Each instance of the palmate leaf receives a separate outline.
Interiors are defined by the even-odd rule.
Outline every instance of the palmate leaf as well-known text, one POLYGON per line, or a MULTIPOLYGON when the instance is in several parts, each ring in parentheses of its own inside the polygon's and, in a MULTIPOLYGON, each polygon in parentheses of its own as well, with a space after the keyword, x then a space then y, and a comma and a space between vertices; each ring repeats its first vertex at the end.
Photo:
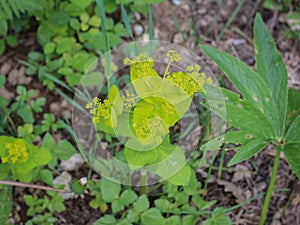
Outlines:
POLYGON ((239 97, 239 95, 233 92, 226 89, 212 86, 206 86, 206 92, 207 102, 203 104, 212 111, 216 113, 228 123, 241 130, 254 131, 252 132, 260 133, 267 138, 271 138, 275 136, 274 131, 270 123, 263 114, 246 100, 239 97))
POLYGON ((255 72, 248 66, 234 57, 226 53, 219 51, 214 48, 206 46, 202 46, 202 49, 208 57, 217 63, 219 67, 223 70, 228 78, 241 93, 244 99, 255 108, 261 112, 272 126, 272 128, 276 133, 276 137, 280 136, 281 125, 278 118, 277 111, 270 89, 266 83, 259 74, 255 72))
POLYGON ((287 110, 288 84, 288 77, 286 67, 282 57, 278 51, 274 40, 269 32, 260 15, 261 14, 257 14, 255 18, 254 27, 254 42, 255 52, 256 66, 258 73, 261 77, 266 83, 271 93, 272 98, 275 104, 276 110, 278 114, 279 126, 277 132, 281 138, 284 131, 287 110))

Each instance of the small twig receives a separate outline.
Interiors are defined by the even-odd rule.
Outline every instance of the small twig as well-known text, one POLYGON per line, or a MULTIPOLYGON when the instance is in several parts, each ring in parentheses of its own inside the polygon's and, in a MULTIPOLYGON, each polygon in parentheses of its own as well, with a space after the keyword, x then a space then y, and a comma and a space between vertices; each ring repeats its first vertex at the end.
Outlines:
POLYGON ((34 184, 20 182, 10 181, 0 180, 0 184, 14 186, 24 187, 31 188, 39 189, 49 191, 59 192, 62 193, 67 193, 71 191, 68 191, 56 188, 50 187, 34 184))

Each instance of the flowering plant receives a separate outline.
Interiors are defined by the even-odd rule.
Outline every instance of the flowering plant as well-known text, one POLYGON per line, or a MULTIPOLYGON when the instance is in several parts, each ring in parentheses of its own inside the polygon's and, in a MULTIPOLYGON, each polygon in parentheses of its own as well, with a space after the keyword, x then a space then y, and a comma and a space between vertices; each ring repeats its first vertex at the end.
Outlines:
POLYGON ((165 55, 169 58, 169 62, 162 77, 154 68, 155 64, 153 58, 149 57, 144 54, 140 54, 132 59, 126 58, 123 63, 130 65, 130 77, 133 88, 132 92, 126 89, 122 95, 117 86, 113 84, 109 90, 108 97, 105 101, 95 97, 92 102, 87 102, 86 107, 93 116, 92 120, 98 130, 113 133, 118 136, 127 137, 124 152, 127 163, 132 170, 148 167, 159 176, 176 185, 186 185, 189 181, 191 172, 189 166, 186 165, 185 153, 180 147, 171 144, 169 136, 170 130, 183 116, 190 107, 194 93, 199 91, 205 93, 205 84, 212 84, 212 79, 206 76, 204 72, 200 72, 201 68, 199 65, 188 66, 185 71, 169 72, 170 67, 173 62, 178 62, 181 58, 179 54, 172 49, 165 55))
POLYGON ((49 151, 42 147, 35 146, 30 143, 25 142, 23 139, 6 136, 0 136, 0 156, 1 160, 0 169, 1 173, 0 175, 0 179, 7 179, 10 174, 12 174, 14 180, 19 180, 25 182, 29 182, 32 178, 32 171, 35 167, 44 165, 51 161, 52 157, 49 151))

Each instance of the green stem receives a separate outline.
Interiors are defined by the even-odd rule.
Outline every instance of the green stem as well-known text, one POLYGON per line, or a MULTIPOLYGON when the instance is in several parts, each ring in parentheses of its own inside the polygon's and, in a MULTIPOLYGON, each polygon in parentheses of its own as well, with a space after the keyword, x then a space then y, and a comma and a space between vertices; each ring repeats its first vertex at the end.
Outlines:
POLYGON ((273 190, 273 189, 276 179, 277 172, 279 164, 280 156, 280 151, 278 150, 276 150, 276 155, 274 161, 272 173, 271 179, 269 184, 267 192, 265 198, 263 206, 261 213, 259 224, 260 225, 264 225, 265 223, 266 218, 269 205, 271 197, 273 190))
POLYGON ((145 170, 141 170, 140 173, 140 195, 142 195, 146 193, 147 179, 147 171, 145 170))

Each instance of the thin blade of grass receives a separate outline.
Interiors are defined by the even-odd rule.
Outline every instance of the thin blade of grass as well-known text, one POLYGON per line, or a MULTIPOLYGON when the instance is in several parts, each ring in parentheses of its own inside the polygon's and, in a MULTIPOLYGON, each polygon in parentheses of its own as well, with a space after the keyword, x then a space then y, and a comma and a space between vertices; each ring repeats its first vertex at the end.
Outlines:
POLYGON ((132 40, 133 41, 135 42, 135 37, 134 39, 133 33, 131 28, 129 19, 125 8, 123 4, 121 3, 120 5, 121 9, 121 13, 122 19, 124 23, 126 29, 132 40))
POLYGON ((153 23, 152 10, 151 5, 152 4, 148 3, 148 12, 149 22, 148 20, 149 28, 149 38, 150 40, 154 40, 153 31, 153 23))
POLYGON ((222 37, 224 34, 226 30, 231 24, 234 19, 237 15, 240 10, 246 1, 247 0, 241 0, 238 5, 233 12, 223 28, 222 29, 218 36, 217 35, 216 41, 219 41, 222 37))

